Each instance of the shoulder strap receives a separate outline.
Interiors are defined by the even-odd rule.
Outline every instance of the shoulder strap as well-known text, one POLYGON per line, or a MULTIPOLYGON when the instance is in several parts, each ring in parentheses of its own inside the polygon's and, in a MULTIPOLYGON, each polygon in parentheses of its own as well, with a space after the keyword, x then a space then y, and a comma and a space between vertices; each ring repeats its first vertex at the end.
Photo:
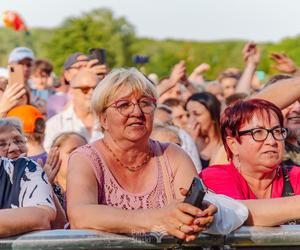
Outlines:
POLYGON ((295 195, 294 190, 290 182, 289 175, 289 169, 285 166, 283 164, 282 168, 283 178, 283 189, 281 197, 295 196, 293 195, 295 195))
MULTIPOLYGON (((283 178, 283 189, 281 197, 295 196, 294 190, 290 182, 289 175, 289 173, 290 167, 284 165, 280 168, 282 168, 283 178)), ((289 221, 286 223, 285 224, 291 225, 300 224, 300 220, 291 220, 293 221, 289 221)))
POLYGON ((157 156, 161 167, 163 177, 163 181, 166 194, 167 199, 167 203, 169 204, 174 200, 171 188, 171 185, 169 176, 167 172, 167 167, 163 158, 163 150, 161 144, 157 141, 155 141, 156 148, 157 152, 157 156))

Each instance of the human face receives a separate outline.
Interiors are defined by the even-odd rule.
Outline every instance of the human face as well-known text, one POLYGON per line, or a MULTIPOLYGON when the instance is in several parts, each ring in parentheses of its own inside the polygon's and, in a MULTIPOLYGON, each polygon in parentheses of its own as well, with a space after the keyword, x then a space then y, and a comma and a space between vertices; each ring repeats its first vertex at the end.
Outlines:
POLYGON ((154 110, 150 113, 144 113, 140 107, 137 103, 147 97, 140 93, 130 93, 130 90, 124 86, 119 89, 114 98, 108 104, 104 113, 101 117, 101 126, 105 128, 105 133, 109 133, 111 137, 117 140, 125 140, 135 142, 141 140, 148 140, 152 130, 153 121, 154 117, 154 110), (130 101, 135 104, 133 109, 131 113, 125 116, 119 112, 116 106, 112 104, 120 100, 126 100, 130 101))
POLYGON ((223 88, 223 94, 224 98, 225 98, 235 93, 236 83, 237 85, 237 80, 234 78, 233 78, 229 77, 231 78, 226 78, 222 79, 221 83, 223 88))
POLYGON ((205 106, 199 102, 197 101, 189 101, 187 104, 187 109, 189 116, 189 124, 199 124, 200 129, 199 134, 204 136, 208 135, 209 131, 214 128, 214 123, 209 112, 205 106))
POLYGON ((76 106, 76 109, 80 109, 89 110, 91 109, 91 100, 93 92, 98 83, 98 81, 97 77, 91 74, 84 74, 79 78, 78 76, 77 80, 72 83, 70 91, 72 95, 72 98, 74 106, 76 106))
POLYGON ((175 107, 172 107, 172 116, 174 125, 180 128, 184 128, 186 125, 188 121, 187 113, 181 105, 179 105, 175 107))
POLYGON ((59 152, 61 161, 62 161, 61 166, 58 173, 58 176, 62 179, 66 180, 67 174, 68 159, 70 154, 77 148, 86 144, 86 141, 82 138, 76 135, 70 135, 61 145, 59 148, 59 152))
MULTIPOLYGON (((160 96, 159 98, 159 102, 162 103, 166 100, 172 98, 178 99, 181 100, 182 98, 182 93, 181 89, 180 84, 177 84, 171 88, 160 96)), ((162 81, 161 84, 164 84, 164 81, 169 81, 166 79, 162 81)))
POLYGON ((300 100, 298 100, 292 104, 282 111, 282 112, 284 116, 284 122, 285 126, 288 130, 289 133, 288 142, 290 137, 294 138, 297 140, 300 136, 300 100))
POLYGON ((49 78, 50 78, 48 74, 45 72, 38 70, 40 71, 35 72, 31 77, 32 82, 36 85, 34 86, 40 89, 44 89, 47 88, 49 78))
MULTIPOLYGON (((269 133, 265 141, 258 142, 253 139, 250 133, 239 137, 240 139, 240 143, 236 141, 236 151, 233 157, 238 157, 241 165, 248 168, 247 170, 252 172, 271 172, 276 169, 281 162, 284 150, 284 141, 275 140, 271 133, 269 133)), ((265 111, 262 114, 256 113, 249 122, 243 125, 238 131, 242 131, 251 129, 256 128, 262 128, 271 129, 277 126, 281 126, 278 118, 274 112, 271 112, 270 119, 265 111)))
POLYGON ((4 126, 5 127, 0 127, 0 156, 15 160, 22 154, 27 154, 26 138, 22 135, 19 131, 12 127, 4 126), (7 144, 7 147, 3 148, 5 144, 7 144))
POLYGON ((23 65, 23 69, 25 82, 27 82, 29 80, 31 72, 32 66, 32 59, 28 58, 26 58, 22 60, 17 63, 23 65))
POLYGON ((80 70, 86 67, 88 63, 88 57, 85 55, 80 55, 76 58, 77 62, 72 65, 69 69, 65 70, 64 75, 67 81, 70 82, 72 79, 79 71, 80 70))

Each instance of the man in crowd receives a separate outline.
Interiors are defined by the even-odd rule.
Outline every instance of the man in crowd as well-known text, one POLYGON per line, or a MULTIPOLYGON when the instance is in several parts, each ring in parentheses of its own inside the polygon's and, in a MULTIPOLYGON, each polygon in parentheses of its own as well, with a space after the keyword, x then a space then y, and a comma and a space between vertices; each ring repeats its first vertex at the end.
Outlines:
POLYGON ((31 49, 24 47, 15 47, 17 48, 13 49, 9 55, 8 62, 9 65, 21 64, 23 67, 24 76, 25 84, 27 84, 31 74, 32 65, 34 60, 35 60, 34 54, 31 49))
POLYGON ((96 131, 96 125, 95 120, 93 116, 91 105, 91 100, 92 94, 99 81, 99 79, 96 74, 86 69, 81 69, 73 78, 70 82, 70 88, 71 102, 67 109, 59 113, 52 117, 47 121, 46 126, 44 145, 46 150, 50 148, 52 143, 56 136, 63 132, 77 132, 85 137, 88 141, 92 141, 100 137, 101 133, 96 131))

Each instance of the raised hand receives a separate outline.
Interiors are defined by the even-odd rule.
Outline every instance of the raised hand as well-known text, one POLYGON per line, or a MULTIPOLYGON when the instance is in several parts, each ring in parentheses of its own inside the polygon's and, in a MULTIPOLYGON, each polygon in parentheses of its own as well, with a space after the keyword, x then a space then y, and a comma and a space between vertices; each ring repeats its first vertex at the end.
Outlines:
POLYGON ((258 49, 256 43, 252 42, 248 42, 244 47, 242 52, 243 56, 243 58, 244 62, 248 64, 252 64, 256 66, 259 63, 261 54, 260 49, 258 49))
MULTIPOLYGON (((55 147, 50 149, 47 160, 43 168, 46 173, 47 176, 50 183, 52 185, 58 172, 60 168, 61 164, 61 160, 59 156, 59 152, 58 148, 55 147)), ((39 161, 38 162, 39 164, 39 161)))
POLYGON ((170 76, 170 81, 175 84, 180 82, 180 81, 185 79, 186 77, 186 66, 184 61, 183 60, 174 66, 170 76))
POLYGON ((15 106, 19 104, 26 92, 26 90, 23 84, 8 84, 2 95, 0 99, 0 117, 5 117, 8 111, 15 107, 15 106))
POLYGON ((89 71, 90 71, 98 75, 99 76, 105 76, 108 72, 109 71, 107 65, 103 64, 98 64, 99 61, 97 59, 94 59, 90 60, 87 64, 85 68, 89 71))
POLYGON ((188 81, 193 81, 199 83, 203 83, 204 81, 204 79, 202 75, 203 73, 210 70, 210 65, 206 63, 201 63, 203 64, 198 65, 193 71, 191 75, 190 75, 188 79, 190 80, 188 81))
POLYGON ((274 63, 272 66, 272 67, 281 72, 291 74, 295 73, 298 69, 298 68, 293 60, 286 55, 285 53, 280 53, 274 52, 270 54, 270 59, 274 61, 274 63))

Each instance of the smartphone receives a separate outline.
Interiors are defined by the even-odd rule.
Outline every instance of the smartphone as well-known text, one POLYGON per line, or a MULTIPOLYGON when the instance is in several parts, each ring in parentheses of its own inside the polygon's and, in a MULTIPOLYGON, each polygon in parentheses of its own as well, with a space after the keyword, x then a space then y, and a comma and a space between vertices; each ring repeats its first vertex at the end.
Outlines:
POLYGON ((91 48, 90 50, 89 48, 90 59, 98 59, 100 65, 101 64, 106 64, 106 50, 102 48, 91 48))
POLYGON ((137 64, 141 64, 142 65, 148 63, 150 58, 148 57, 150 56, 138 55, 134 55, 133 58, 133 63, 137 64))
POLYGON ((8 67, 9 73, 8 80, 8 84, 12 85, 16 84, 20 84, 25 85, 24 72, 23 65, 19 64, 15 64, 13 65, 9 65, 8 67))
POLYGON ((194 177, 194 178, 186 196, 184 200, 184 203, 188 203, 196 207, 201 208, 202 208, 202 202, 206 192, 206 188, 200 178, 194 177))

